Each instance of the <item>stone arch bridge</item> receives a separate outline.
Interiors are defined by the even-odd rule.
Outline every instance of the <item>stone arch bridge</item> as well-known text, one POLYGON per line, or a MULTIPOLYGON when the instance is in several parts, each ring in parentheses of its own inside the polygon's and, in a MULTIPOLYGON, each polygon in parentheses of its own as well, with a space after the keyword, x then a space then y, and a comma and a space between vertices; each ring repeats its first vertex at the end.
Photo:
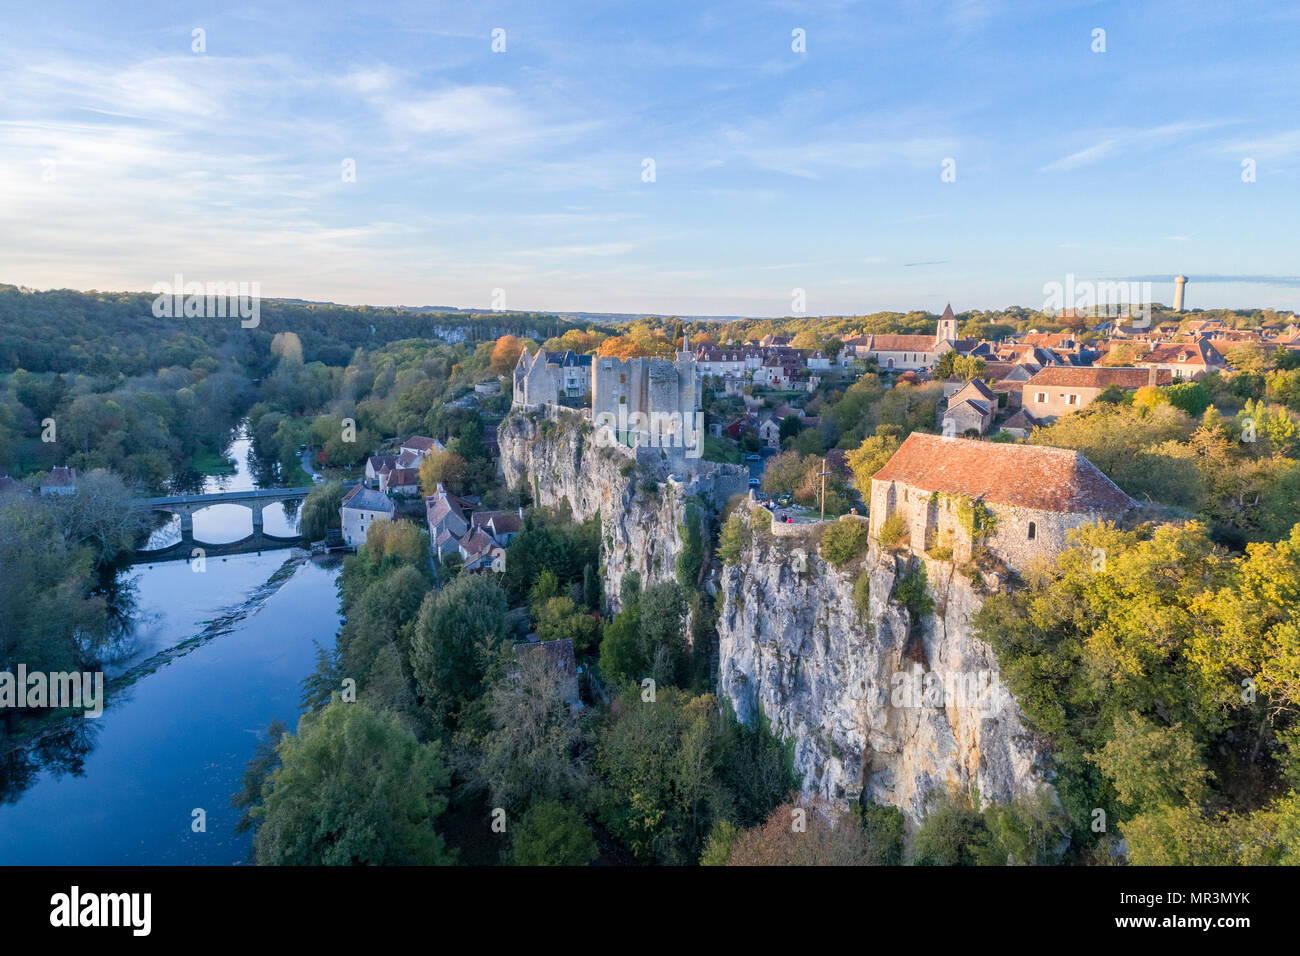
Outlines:
POLYGON ((268 505, 293 500, 302 501, 313 488, 309 486, 299 488, 250 490, 190 495, 177 495, 135 500, 136 507, 178 515, 181 522, 181 540, 167 547, 151 550, 137 550, 137 560, 155 560, 173 556, 189 556, 191 549, 197 544, 203 547, 208 554, 229 553, 295 545, 302 542, 299 536, 288 537, 266 534, 263 529, 263 509, 268 505), (252 535, 240 541, 220 544, 196 542, 193 532, 193 515, 212 505, 233 504, 245 506, 252 512, 252 535))

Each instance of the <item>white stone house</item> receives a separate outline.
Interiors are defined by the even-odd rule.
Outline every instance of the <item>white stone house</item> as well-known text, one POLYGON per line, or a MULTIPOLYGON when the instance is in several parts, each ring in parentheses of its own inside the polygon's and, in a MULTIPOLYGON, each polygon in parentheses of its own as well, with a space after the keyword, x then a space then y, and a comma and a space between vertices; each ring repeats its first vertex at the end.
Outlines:
POLYGON ((365 543, 370 528, 378 520, 392 520, 395 510, 394 504, 387 495, 377 490, 367 489, 362 485, 358 484, 345 494, 340 510, 343 537, 346 544, 355 548, 365 543))

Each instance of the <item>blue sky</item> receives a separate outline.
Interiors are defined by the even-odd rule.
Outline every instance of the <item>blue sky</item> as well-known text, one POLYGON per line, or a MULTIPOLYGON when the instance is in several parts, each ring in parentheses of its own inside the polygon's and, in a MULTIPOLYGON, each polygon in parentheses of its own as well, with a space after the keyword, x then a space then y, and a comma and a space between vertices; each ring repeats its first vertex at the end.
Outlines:
POLYGON ((508 309, 786 315, 801 288, 810 314, 1043 305, 1045 282, 1151 277, 1156 301, 1172 301, 1172 274, 1189 274, 1188 306, 1300 307, 1300 93, 1296 55, 1300 6, 1246 2, 1115 3, 888 0, 866 3, 360 4, 325 1, 302 5, 10 3, 0 15, 0 281, 38 287, 146 290, 180 272, 187 280, 260 282, 262 294, 355 303, 489 307, 498 288, 508 309), (194 29, 205 30, 206 53, 192 52, 194 29), (492 30, 505 30, 505 52, 492 52, 492 30), (805 31, 806 53, 792 51, 793 30, 805 31), (1092 52, 1096 28, 1105 29, 1105 53, 1092 52), (1255 182, 1242 182, 1244 159, 1254 160, 1255 182), (654 159, 654 182, 643 182, 643 160, 654 159), (344 182, 342 166, 355 160, 356 182, 344 182), (951 158, 956 181, 940 177, 951 158))

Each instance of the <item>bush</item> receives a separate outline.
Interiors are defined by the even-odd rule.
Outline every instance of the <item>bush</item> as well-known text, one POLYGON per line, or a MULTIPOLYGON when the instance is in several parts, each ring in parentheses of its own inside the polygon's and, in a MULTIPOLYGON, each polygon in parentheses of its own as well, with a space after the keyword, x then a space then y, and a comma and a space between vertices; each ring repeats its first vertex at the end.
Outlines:
POLYGON ((860 617, 866 619, 869 613, 870 581, 868 572, 864 569, 859 574, 854 584, 853 595, 854 605, 860 617))
POLYGON ((523 866, 586 866, 599 856, 597 844, 580 811, 552 801, 536 805, 526 813, 514 837, 513 852, 515 864, 523 866))
POLYGON ((929 594, 927 577, 923 566, 912 566, 899 578, 895 591, 895 599, 908 610, 915 621, 922 620, 933 611, 933 600, 929 594))
POLYGON ((734 565, 738 562, 742 553, 748 550, 752 543, 752 539, 749 527, 745 523, 741 514, 738 510, 733 512, 723 525, 720 533, 717 554, 724 565, 734 565))
POLYGON ((866 523, 858 520, 847 520, 833 522, 823 530, 821 541, 821 553, 834 567, 840 567, 863 556, 866 552, 869 544, 869 529, 866 523))
POLYGON ((906 533, 906 526, 902 514, 896 513, 886 518, 880 526, 878 534, 878 543, 884 548, 895 548, 906 533))
POLYGON ((880 864, 894 866, 902 864, 903 854, 905 821, 902 812, 896 807, 867 803, 856 808, 864 830, 873 844, 878 847, 882 855, 880 864))

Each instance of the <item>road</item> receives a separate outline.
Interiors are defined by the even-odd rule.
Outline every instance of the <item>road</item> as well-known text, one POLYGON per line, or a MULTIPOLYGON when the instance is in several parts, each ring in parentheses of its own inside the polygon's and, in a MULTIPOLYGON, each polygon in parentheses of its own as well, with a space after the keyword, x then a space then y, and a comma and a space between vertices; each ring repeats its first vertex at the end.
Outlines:
POLYGON ((314 483, 319 473, 314 470, 311 461, 312 454, 310 449, 306 449, 301 452, 300 457, 301 468, 309 477, 314 483))

